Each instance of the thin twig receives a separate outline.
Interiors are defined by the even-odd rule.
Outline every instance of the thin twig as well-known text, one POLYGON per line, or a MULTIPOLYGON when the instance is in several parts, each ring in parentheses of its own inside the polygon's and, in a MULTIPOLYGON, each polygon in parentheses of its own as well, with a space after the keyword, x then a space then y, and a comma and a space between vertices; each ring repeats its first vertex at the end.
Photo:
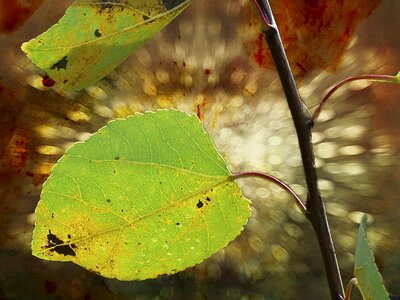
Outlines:
POLYGON ((305 214, 306 212, 306 207, 302 200, 300 198, 294 191, 291 187, 279 179, 269 174, 261 172, 240 172, 242 173, 237 173, 230 176, 233 179, 241 178, 246 177, 258 177, 269 181, 281 187, 295 199, 297 205, 302 213, 305 214))
POLYGON ((337 90, 342 86, 348 83, 353 81, 366 80, 375 82, 388 83, 400 83, 398 78, 397 76, 385 75, 380 75, 366 74, 364 75, 356 76, 347 78, 339 82, 332 87, 324 97, 313 114, 311 118, 311 122, 312 126, 313 126, 318 118, 324 107, 326 103, 334 93, 337 90))
POLYGON ((263 15, 263 19, 268 21, 268 26, 264 32, 265 37, 268 44, 279 75, 292 116, 296 130, 301 154, 308 192, 307 205, 307 217, 311 223, 317 236, 325 267, 331 296, 333 300, 343 299, 344 290, 335 252, 325 209, 318 187, 317 180, 317 176, 311 138, 310 116, 301 99, 288 61, 286 55, 280 35, 273 16, 271 8, 267 0, 255 0, 260 8, 260 10, 263 15))

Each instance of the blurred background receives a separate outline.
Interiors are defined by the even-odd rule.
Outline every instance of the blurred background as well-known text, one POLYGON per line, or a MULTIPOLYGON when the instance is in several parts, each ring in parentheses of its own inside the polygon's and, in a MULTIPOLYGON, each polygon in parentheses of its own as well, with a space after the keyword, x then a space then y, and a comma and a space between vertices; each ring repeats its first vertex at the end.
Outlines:
MULTIPOLYGON (((149 110, 172 107, 198 114, 232 171, 263 171, 285 180, 305 201, 306 193, 296 136, 280 84, 259 34, 257 19, 246 0, 222 1, 194 0, 190 7, 153 39, 142 46, 125 62, 99 83, 82 91, 70 94, 61 94, 42 86, 43 73, 32 65, 19 48, 22 43, 43 32, 60 18, 72 1, 32 0, 28 1, 8 1, 0 4, 0 178, 0 299, 329 299, 329 293, 318 245, 311 227, 287 194, 269 183, 256 179, 239 180, 245 196, 252 200, 252 216, 241 235, 227 247, 197 266, 171 276, 138 282, 123 282, 103 278, 71 263, 46 262, 32 256, 30 249, 35 209, 42 185, 54 163, 72 143, 87 138, 111 119, 149 110)), ((400 165, 399 161, 400 139, 400 86, 356 82, 338 90, 316 124, 313 137, 321 191, 324 198, 345 286, 351 278, 354 259, 355 239, 361 214, 368 213, 370 224, 368 234, 386 285, 392 294, 400 294, 400 226, 398 221, 400 213, 400 165)), ((302 1, 292 1, 292 13, 285 0, 274 0, 273 5, 278 21, 286 22, 281 29, 298 81, 301 95, 311 110, 320 101, 328 88, 345 77, 368 73, 381 74, 398 74, 400 63, 400 34, 397 23, 400 13, 400 2, 396 0, 372 1, 368 4, 337 0, 338 5, 350 5, 349 11, 334 8, 334 3, 324 15, 325 21, 313 21, 322 14, 313 9, 303 14, 302 1)), ((313 1, 314 8, 320 8, 322 1, 313 1)), ((354 291, 354 299, 360 299, 358 292, 354 291)))

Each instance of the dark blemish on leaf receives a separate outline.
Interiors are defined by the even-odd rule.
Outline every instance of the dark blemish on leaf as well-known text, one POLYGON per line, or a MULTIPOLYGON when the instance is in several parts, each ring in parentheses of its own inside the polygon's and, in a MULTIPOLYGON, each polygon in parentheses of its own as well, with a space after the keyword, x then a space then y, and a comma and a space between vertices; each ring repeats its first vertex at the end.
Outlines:
POLYGON ((162 183, 160 180, 159 184, 161 185, 162 183))
POLYGON ((120 160, 120 156, 116 156, 115 159, 116 160, 120 160))
POLYGON ((140 242, 137 243, 138 247, 139 246, 143 244, 140 242))
POLYGON ((97 28, 94 33, 95 36, 97 37, 101 37, 102 35, 97 28))
POLYGON ((207 196, 206 199, 207 201, 211 201, 211 198, 207 196))
MULTIPOLYGON (((111 9, 113 7, 112 4, 102 4, 100 8, 100 11, 107 9, 111 9)), ((103 0, 99 1, 103 3, 106 2, 111 2, 109 1, 103 0)))
POLYGON ((203 207, 204 204, 203 203, 201 200, 198 200, 198 203, 196 204, 197 208, 199 208, 203 207))
POLYGON ((54 86, 56 82, 52 79, 46 74, 42 79, 42 85, 46 87, 50 87, 54 86))
POLYGON ((210 191, 213 192, 213 188, 211 188, 210 191))
POLYGON ((106 202, 109 203, 111 202, 111 199, 107 199, 106 202))
POLYGON ((167 10, 170 10, 183 2, 183 0, 162 0, 162 2, 164 6, 167 10))
POLYGON ((207 69, 204 69, 204 72, 207 76, 211 74, 211 70, 209 68, 205 68, 207 69))
POLYGON ((71 235, 69 234, 67 235, 68 239, 71 239, 71 235))
POLYGON ((122 212, 125 210, 121 209, 121 213, 122 212))
POLYGON ((61 255, 69 256, 76 256, 76 254, 73 248, 76 248, 76 244, 64 245, 64 241, 60 240, 56 235, 52 234, 50 230, 49 229, 49 233, 47 236, 47 240, 48 244, 44 247, 52 252, 55 252, 61 255))
POLYGON ((113 174, 116 174, 116 169, 113 169, 113 174))
POLYGON ((52 213, 51 216, 51 218, 54 218, 54 213, 52 213))
POLYGON ((63 84, 66 84, 68 81, 68 79, 64 79, 66 80, 63 80, 63 84))
POLYGON ((44 287, 47 293, 51 294, 56 292, 57 288, 57 287, 56 283, 52 281, 46 280, 44 284, 44 287))
POLYGON ((165 241, 165 243, 168 243, 168 241, 165 241))
POLYGON ((145 21, 149 19, 149 17, 145 15, 143 15, 143 20, 145 21))
POLYGON ((181 224, 178 222, 177 221, 176 226, 179 226, 181 224))
POLYGON ((56 63, 51 67, 50 66, 50 70, 53 70, 57 68, 57 72, 58 71, 61 69, 66 69, 67 67, 68 61, 67 56, 64 56, 60 61, 56 63))

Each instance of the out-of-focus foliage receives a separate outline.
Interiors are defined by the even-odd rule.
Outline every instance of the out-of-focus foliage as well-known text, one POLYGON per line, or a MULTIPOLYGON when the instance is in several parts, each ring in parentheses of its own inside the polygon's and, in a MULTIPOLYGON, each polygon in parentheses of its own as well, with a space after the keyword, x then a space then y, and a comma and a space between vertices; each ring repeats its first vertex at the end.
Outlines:
POLYGON ((123 280, 141 280, 178 272, 199 263, 224 247, 241 232, 250 215, 249 202, 243 198, 237 184, 229 178, 231 174, 196 116, 173 110, 164 110, 153 113, 137 114, 126 119, 112 121, 84 142, 77 143, 69 149, 54 167, 50 176, 44 184, 36 214, 36 222, 32 245, 33 254, 44 259, 59 261, 71 261, 103 276, 123 280))
POLYGON ((13 32, 23 25, 26 20, 34 13, 44 0, 29 0, 27 1, 0 1, 0 33, 9 33, 13 32))
MULTIPOLYGON (((303 215, 297 211, 292 199, 278 189, 260 180, 238 180, 245 196, 252 199, 252 216, 242 233, 224 249, 198 265, 173 275, 145 281, 125 282, 103 278, 72 263, 50 262, 31 256, 31 244, 35 210, 43 183, 56 161, 73 142, 86 139, 112 119, 159 108, 176 107, 189 113, 199 113, 202 122, 233 172, 254 168, 274 174, 292 186, 302 199, 307 199, 295 132, 275 70, 258 67, 244 50, 241 36, 246 20, 241 13, 247 4, 245 0, 221 1, 197 0, 157 35, 139 48, 122 64, 108 76, 93 86, 72 95, 61 96, 50 89, 31 87, 38 71, 20 50, 21 43, 36 36, 57 22, 72 0, 45 0, 37 12, 16 31, 0 37, 0 193, 0 299, 117 299, 218 299, 329 299, 329 294, 317 242, 303 215)), ((313 138, 321 187, 344 280, 353 278, 355 240, 361 211, 369 213, 368 237, 374 246, 375 257, 389 293, 400 294, 398 272, 400 268, 399 231, 400 160, 399 85, 370 84, 351 84, 335 95, 335 104, 325 109, 314 129, 313 138)), ((399 0, 383 0, 380 6, 359 25, 335 73, 316 70, 304 78, 300 90, 303 99, 311 108, 318 103, 327 89, 345 77, 363 74, 395 74, 400 64, 400 45, 397 22, 400 9, 399 0)))
MULTIPOLYGON (((335 69, 350 41, 353 33, 358 23, 368 16, 377 7, 381 0, 360 1, 350 0, 339 1, 323 0, 318 1, 296 0, 274 0, 270 1, 291 66, 296 75, 303 76, 313 70, 320 68, 331 70, 335 69)), ((243 42, 249 54, 260 67, 274 68, 274 64, 264 37, 259 19, 253 7, 249 7, 242 12, 246 17, 246 32, 243 42)))
POLYGON ((37 67, 42 68, 51 79, 51 81, 43 85, 52 86, 66 90, 79 90, 93 84, 107 75, 130 55, 134 49, 138 48, 142 43, 151 38, 170 22, 190 4, 191 0, 169 2, 167 1, 161 2, 157 0, 130 0, 121 2, 88 0, 77 0, 66 12, 59 22, 42 34, 30 41, 22 45, 22 49, 37 67))

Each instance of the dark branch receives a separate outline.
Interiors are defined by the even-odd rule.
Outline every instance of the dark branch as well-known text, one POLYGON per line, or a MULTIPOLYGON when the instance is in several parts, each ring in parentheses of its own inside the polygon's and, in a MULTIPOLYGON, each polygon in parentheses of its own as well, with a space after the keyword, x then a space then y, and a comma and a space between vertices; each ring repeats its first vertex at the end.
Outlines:
POLYGON ((298 137, 299 144, 308 191, 307 208, 307 217, 312 224, 317 237, 322 254, 332 299, 336 300, 343 299, 344 292, 341 277, 333 244, 323 201, 320 195, 317 183, 317 176, 311 138, 311 127, 310 116, 301 99, 284 49, 278 29, 273 16, 271 8, 267 0, 254 0, 259 8, 259 11, 263 14, 262 19, 267 21, 267 28, 264 32, 265 37, 268 44, 280 78, 292 116, 298 137))

